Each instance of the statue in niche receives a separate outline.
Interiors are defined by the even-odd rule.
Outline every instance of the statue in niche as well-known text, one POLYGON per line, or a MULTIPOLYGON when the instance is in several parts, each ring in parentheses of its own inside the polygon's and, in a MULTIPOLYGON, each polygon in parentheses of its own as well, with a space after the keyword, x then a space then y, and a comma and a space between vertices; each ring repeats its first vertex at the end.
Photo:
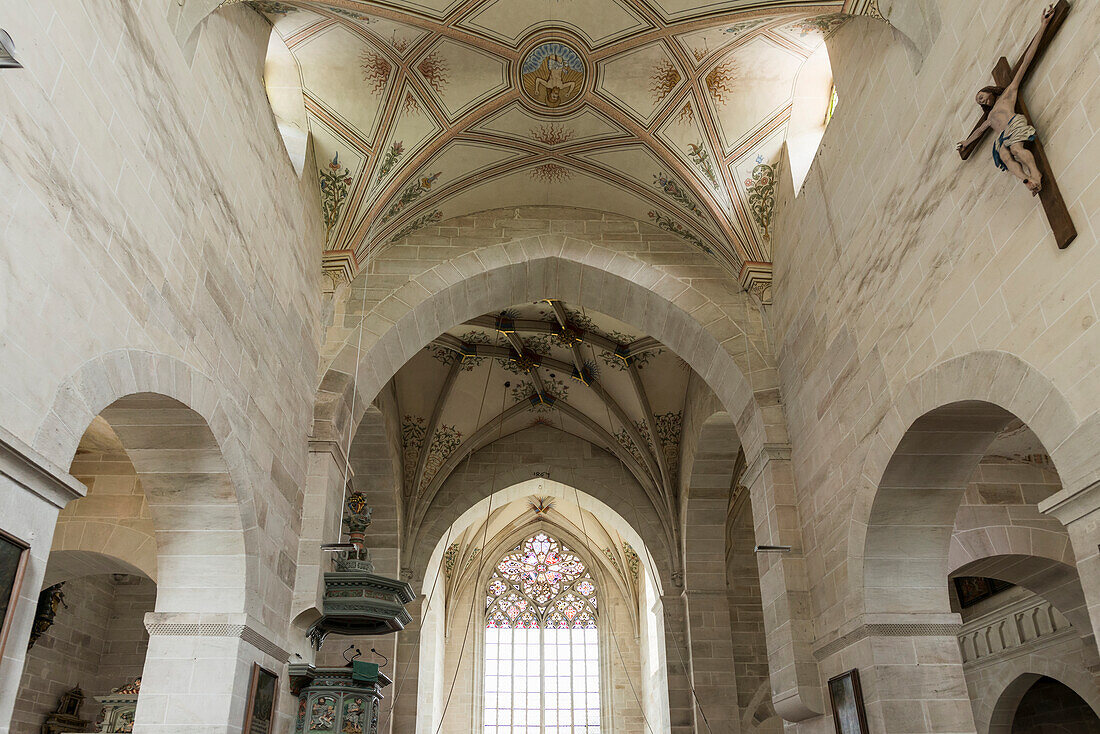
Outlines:
POLYGON ((60 606, 69 607, 64 601, 64 593, 62 589, 65 582, 60 582, 44 589, 40 594, 37 605, 27 649, 30 650, 42 635, 54 624, 57 613, 60 606))
POLYGON ((974 143, 988 128, 995 136, 992 154, 995 165, 1003 171, 1007 171, 1019 179, 1034 197, 1042 190, 1043 177, 1034 155, 1023 144, 1036 140, 1036 130, 1029 122, 1025 114, 1016 111, 1019 89, 1036 55, 1040 42, 1054 15, 1055 5, 1049 5, 1043 13, 1040 28, 1030 43, 1010 82, 1005 86, 985 86, 975 96, 976 101, 986 114, 984 122, 977 127, 968 138, 956 146, 960 152, 974 143))

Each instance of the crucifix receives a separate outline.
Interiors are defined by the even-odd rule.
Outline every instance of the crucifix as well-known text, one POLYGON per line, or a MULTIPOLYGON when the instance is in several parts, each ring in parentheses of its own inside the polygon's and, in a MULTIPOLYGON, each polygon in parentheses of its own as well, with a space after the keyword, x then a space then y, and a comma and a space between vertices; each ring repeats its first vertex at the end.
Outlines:
POLYGON ((1033 119, 1018 94, 1020 86, 1027 78, 1032 62, 1044 53, 1069 12, 1068 0, 1060 0, 1045 11, 1039 30, 1015 66, 1011 67, 1005 56, 999 59, 993 71, 995 86, 986 87, 977 93, 976 100, 985 111, 967 139, 956 146, 961 158, 967 160, 987 131, 992 130, 996 137, 992 153, 995 165, 1019 178, 1032 194, 1039 197, 1059 248, 1064 249, 1073 241, 1077 233, 1053 175, 1042 144, 1028 120, 1033 119))

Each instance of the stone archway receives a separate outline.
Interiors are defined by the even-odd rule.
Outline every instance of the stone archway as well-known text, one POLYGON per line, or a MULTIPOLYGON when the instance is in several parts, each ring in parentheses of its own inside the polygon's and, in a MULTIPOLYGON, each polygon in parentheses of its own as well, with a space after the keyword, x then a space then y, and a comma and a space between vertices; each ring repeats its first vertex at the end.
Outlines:
MULTIPOLYGON (((866 461, 863 479, 868 485, 856 497, 850 529, 848 570, 852 596, 851 608, 863 613, 847 636, 822 647, 818 654, 827 655, 868 638, 875 640, 874 655, 865 642, 859 657, 877 678, 866 703, 873 716, 886 717, 892 700, 919 697, 932 718, 945 717, 969 729, 969 703, 956 639, 957 617, 950 612, 947 587, 948 557, 956 514, 971 476, 996 435, 1015 417, 1023 421, 1051 451, 1056 466, 1062 467, 1060 446, 1078 423, 1068 405, 1046 379, 1012 355, 985 352, 967 355, 937 366, 909 385, 880 424, 866 461), (915 643, 918 655, 909 664, 884 662, 891 654, 901 661, 901 648, 912 650, 915 643)), ((1025 581, 1024 566, 1016 567, 1025 581)), ((1013 571, 1009 563, 1000 572, 1013 571)))
POLYGON ((137 472, 152 517, 156 547, 157 608, 144 619, 150 637, 137 725, 151 728, 190 720, 194 732, 224 731, 236 696, 244 696, 251 661, 273 665, 287 658, 258 620, 262 618, 257 546, 260 542, 252 493, 253 480, 244 444, 237 430, 244 423, 209 379, 179 360, 136 350, 110 352, 83 365, 59 390, 57 398, 35 437, 36 448, 66 466, 71 461, 86 427, 99 415, 110 425, 137 472))
MULTIPOLYGON (((876 518, 874 507, 886 482, 913 483, 903 478, 908 468, 937 454, 934 444, 936 434, 944 435, 940 476, 928 479, 934 487, 952 486, 944 495, 955 508, 961 491, 999 425, 1015 416, 1033 431, 1051 456, 1068 494, 1078 489, 1077 478, 1093 457, 1072 446, 1072 437, 1080 435, 1078 420, 1069 404, 1046 377, 1012 354, 993 351, 974 352, 939 364, 908 384, 899 394, 869 440, 870 444, 852 506, 847 538, 848 616, 880 612, 891 599, 888 593, 873 604, 868 599, 867 546, 872 543, 872 530, 891 514, 886 512, 888 501, 881 504, 876 518), (970 442, 969 446, 954 442, 935 426, 938 418, 930 415, 939 408, 956 405, 954 418, 948 410, 938 415, 948 426, 962 422, 958 437, 970 442), (926 415, 932 416, 910 436, 909 431, 926 415), (926 434, 933 444, 920 447, 920 434, 926 434), (887 476, 896 457, 892 470, 897 480, 887 476)), ((930 511, 946 524, 949 535, 955 511, 939 506, 917 508, 925 515, 930 511)), ((942 557, 944 577, 949 547, 946 538, 942 546, 936 546, 936 556, 942 557)), ((946 589, 937 601, 936 610, 946 609, 946 589)), ((904 490, 892 495, 904 497, 904 490)))
POLYGON ((1034 654, 1016 660, 1004 668, 997 680, 990 687, 991 694, 975 703, 978 734, 1011 734, 1013 721, 1021 700, 1034 683, 1041 677, 1050 678, 1064 685, 1083 699, 1092 709, 1094 713, 1100 712, 1100 689, 1084 672, 1042 655, 1034 654))
POLYGON ((791 721, 818 715, 823 709, 820 684, 810 646, 810 605, 802 559, 801 527, 777 518, 793 511, 796 504, 789 466, 789 450, 775 371, 747 338, 746 331, 729 313, 745 313, 745 294, 709 294, 660 267, 585 240, 559 235, 538 235, 475 250, 423 272, 381 299, 363 318, 362 344, 355 339, 345 345, 320 381, 312 434, 316 440, 341 440, 400 367, 438 335, 455 324, 520 303, 550 298, 581 305, 616 318, 661 342, 688 364, 706 383, 733 420, 749 461, 746 483, 757 511, 761 545, 791 545, 793 553, 760 560, 767 596, 763 601, 769 626, 769 648, 774 658, 772 673, 778 711, 791 721))

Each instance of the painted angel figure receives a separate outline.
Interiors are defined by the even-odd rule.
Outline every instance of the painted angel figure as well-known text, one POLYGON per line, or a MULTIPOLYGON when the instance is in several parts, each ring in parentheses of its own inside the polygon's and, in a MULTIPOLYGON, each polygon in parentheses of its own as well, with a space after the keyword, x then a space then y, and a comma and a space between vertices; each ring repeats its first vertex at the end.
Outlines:
POLYGON ((547 67, 549 71, 549 78, 545 80, 538 78, 535 82, 536 92, 545 89, 545 95, 548 106, 556 106, 560 103, 563 96, 568 97, 575 88, 576 83, 572 81, 564 81, 562 75, 564 70, 568 68, 563 59, 557 55, 550 55, 547 61, 547 67))
POLYGON ((1029 45, 1012 80, 1007 87, 988 86, 981 89, 976 95, 976 101, 987 114, 986 120, 964 141, 957 145, 958 151, 974 142, 988 127, 995 135, 992 154, 995 165, 1003 171, 1008 171, 1022 182, 1033 195, 1037 195, 1042 187, 1042 177, 1032 153, 1023 144, 1035 140, 1036 131, 1023 114, 1015 112, 1019 88, 1036 53, 1041 36, 1053 17, 1055 7, 1051 4, 1043 13, 1039 30, 1029 45))

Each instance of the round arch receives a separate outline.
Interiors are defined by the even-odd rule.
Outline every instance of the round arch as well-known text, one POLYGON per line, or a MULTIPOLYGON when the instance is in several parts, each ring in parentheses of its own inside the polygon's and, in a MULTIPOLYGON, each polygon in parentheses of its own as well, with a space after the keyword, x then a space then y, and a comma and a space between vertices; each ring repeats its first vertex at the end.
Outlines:
MULTIPOLYGON (((1078 464, 1089 459, 1064 445, 1079 423, 1067 400, 1043 374, 1014 355, 998 351, 976 351, 938 364, 907 384, 896 397, 872 437, 852 505, 848 535, 848 616, 884 611, 899 600, 894 591, 872 592, 884 569, 876 569, 871 555, 887 544, 898 546, 897 532, 905 532, 904 510, 899 507, 919 489, 924 499, 914 509, 909 526, 937 526, 937 540, 927 546, 937 562, 936 578, 927 581, 937 586, 935 611, 947 610, 946 587, 941 582, 946 576, 950 533, 963 489, 992 439, 1013 416, 1025 422, 1047 449, 1068 491, 1076 489, 1066 477, 1079 475, 1078 464), (937 476, 915 477, 912 469, 917 462, 937 460, 937 476), (926 490, 940 493, 942 501, 930 502, 926 490)), ((908 611, 927 609, 927 602, 918 602, 919 607, 908 611)))
POLYGON ((51 550, 41 587, 44 589, 55 584, 86 576, 113 574, 124 574, 144 577, 156 583, 155 566, 150 576, 149 570, 141 565, 130 562, 110 553, 87 550, 51 550))
MULTIPOLYGON (((749 448, 758 450, 765 442, 766 428, 782 427, 782 416, 772 410, 766 419, 749 378, 760 382, 759 390, 774 391, 774 369, 750 371, 745 330, 716 301, 687 282, 634 257, 574 237, 539 235, 471 252, 422 273, 375 305, 365 316, 361 357, 356 361, 358 346, 354 338, 346 342, 320 382, 314 419, 314 436, 347 436, 348 425, 355 425, 369 404, 396 372, 430 341, 455 324, 520 303, 550 298, 580 304, 618 319, 664 343, 706 381, 731 416, 736 416, 738 431, 749 448)), ((734 301, 743 302, 743 294, 736 294, 734 301)))
POLYGON ((115 431, 139 475, 154 522, 157 548, 158 611, 189 612, 246 612, 259 605, 256 552, 258 531, 250 479, 243 468, 251 465, 236 427, 244 424, 210 379, 176 358, 137 350, 116 350, 86 362, 59 387, 56 399, 34 437, 33 447, 62 466, 70 466, 83 433, 97 415, 101 415, 115 431))

